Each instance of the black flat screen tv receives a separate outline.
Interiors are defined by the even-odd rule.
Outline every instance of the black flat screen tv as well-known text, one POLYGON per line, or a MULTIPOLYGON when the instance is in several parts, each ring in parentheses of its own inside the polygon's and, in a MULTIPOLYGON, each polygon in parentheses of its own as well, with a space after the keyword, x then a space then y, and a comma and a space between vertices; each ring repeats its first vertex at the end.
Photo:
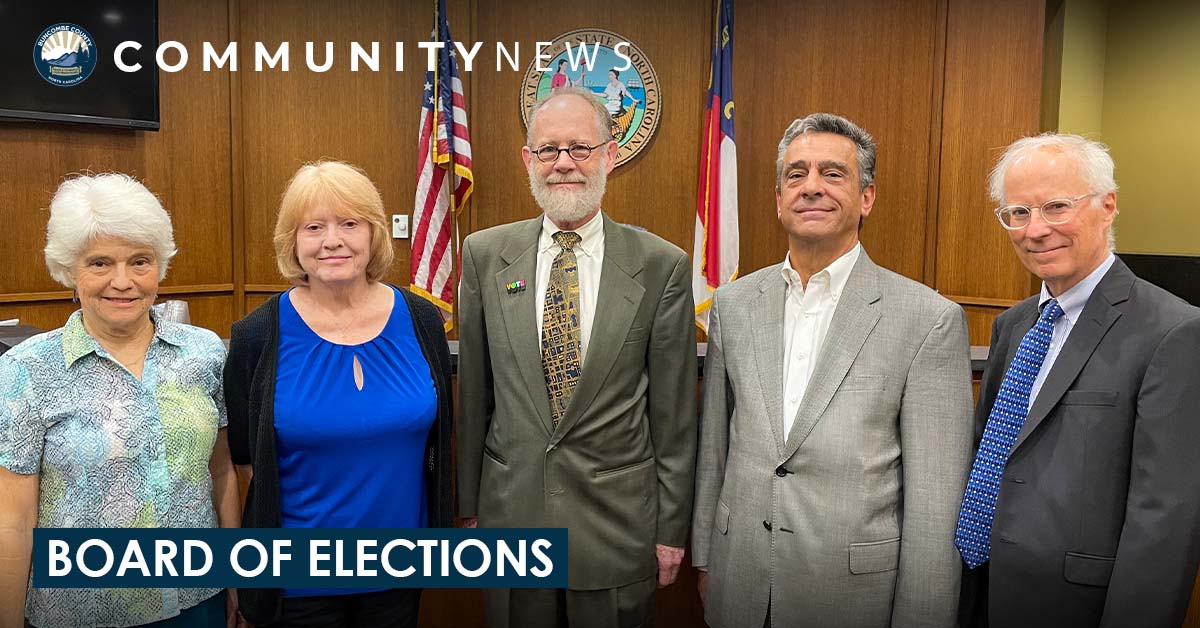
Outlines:
POLYGON ((157 0, 68 0, 47 2, 43 0, 0 0, 0 119, 83 123, 152 130, 159 130, 158 68, 154 65, 154 53, 158 45, 157 0), (137 41, 141 50, 128 50, 123 57, 128 64, 141 63, 143 68, 135 72, 121 72, 114 60, 114 50, 124 41, 137 41))

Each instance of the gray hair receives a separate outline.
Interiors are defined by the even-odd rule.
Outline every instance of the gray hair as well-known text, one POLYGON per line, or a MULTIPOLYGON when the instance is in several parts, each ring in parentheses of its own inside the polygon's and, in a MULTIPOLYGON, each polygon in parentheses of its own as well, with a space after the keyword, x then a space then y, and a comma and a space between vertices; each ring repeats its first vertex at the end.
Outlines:
POLYGON ((106 173, 97 175, 82 175, 70 178, 60 185, 50 203, 45 260, 51 277, 68 288, 75 288, 74 267, 97 237, 112 237, 134 244, 153 248, 161 282, 166 275, 171 258, 177 253, 170 218, 155 195, 139 182, 125 174, 106 173))
POLYGON ((536 117, 546 104, 557 98, 568 96, 574 96, 582 98, 591 106, 596 122, 600 142, 607 142, 613 139, 611 129, 612 120, 604 103, 595 92, 587 88, 575 86, 566 86, 554 90, 548 95, 535 103, 529 112, 527 129, 526 146, 531 145, 533 141, 532 131, 536 117))
MULTIPOLYGON (((1091 191, 1101 196, 1118 190, 1114 175, 1114 162, 1106 145, 1075 134, 1047 132, 1040 135, 1020 138, 1008 146, 989 175, 989 197, 1000 206, 1008 203, 1004 193, 1004 181, 1012 165, 1021 158, 1037 150, 1048 150, 1063 153, 1074 159, 1091 191)), ((1115 236, 1111 223, 1106 234, 1109 250, 1115 250, 1115 236)))
POLYGON ((804 118, 795 119, 788 127, 778 145, 776 168, 776 177, 777 189, 781 186, 784 155, 789 147, 801 134, 814 133, 830 133, 849 138, 856 146, 856 152, 860 182, 860 190, 864 190, 873 183, 875 174, 876 152, 875 140, 868 132, 849 120, 838 115, 826 113, 813 113, 804 118))

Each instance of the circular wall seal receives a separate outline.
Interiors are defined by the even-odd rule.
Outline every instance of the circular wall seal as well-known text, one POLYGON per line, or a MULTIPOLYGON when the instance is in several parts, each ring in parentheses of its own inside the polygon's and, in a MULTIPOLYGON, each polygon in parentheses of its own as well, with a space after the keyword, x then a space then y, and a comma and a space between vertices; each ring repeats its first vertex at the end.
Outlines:
POLYGON ((90 34, 80 26, 69 23, 59 23, 45 29, 35 41, 33 52, 34 65, 38 72, 47 82, 60 87, 69 87, 81 83, 91 75, 96 66, 98 55, 94 40, 90 34))
POLYGON ((538 100, 550 94, 552 90, 567 86, 579 86, 594 92, 605 104, 611 118, 611 130, 619 148, 616 166, 620 166, 632 159, 647 145, 657 130, 661 113, 661 92, 657 76, 647 57, 635 44, 624 37, 610 31, 595 29, 580 29, 567 32, 555 38, 550 47, 542 50, 553 56, 549 62, 542 61, 549 70, 539 71, 536 58, 526 71, 521 89, 520 106, 523 124, 528 125, 529 111, 538 100))

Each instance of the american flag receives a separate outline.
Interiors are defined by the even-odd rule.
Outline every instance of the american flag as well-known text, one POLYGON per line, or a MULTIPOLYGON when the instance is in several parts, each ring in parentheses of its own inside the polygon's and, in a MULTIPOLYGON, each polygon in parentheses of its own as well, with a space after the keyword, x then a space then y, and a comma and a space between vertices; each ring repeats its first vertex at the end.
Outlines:
POLYGON ((739 253, 736 150, 734 139, 734 106, 732 89, 733 21, 733 0, 717 0, 713 49, 701 156, 693 257, 693 292, 697 325, 707 333, 709 311, 713 292, 720 286, 730 282, 737 276, 739 253))
POLYGON ((445 0, 438 0, 431 39, 445 44, 438 50, 436 66, 427 72, 424 86, 418 146, 418 167, 413 222, 410 290, 437 305, 442 311, 447 331, 451 328, 453 307, 457 278, 452 240, 457 238, 456 217, 462 210, 473 190, 472 156, 462 84, 458 74, 456 55, 445 12, 445 0))

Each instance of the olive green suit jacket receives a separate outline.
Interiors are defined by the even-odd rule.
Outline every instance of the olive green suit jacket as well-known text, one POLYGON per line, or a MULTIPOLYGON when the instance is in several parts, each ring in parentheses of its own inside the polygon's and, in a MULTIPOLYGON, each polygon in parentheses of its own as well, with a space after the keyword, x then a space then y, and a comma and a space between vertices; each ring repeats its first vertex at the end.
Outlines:
POLYGON ((459 515, 478 518, 480 527, 559 527, 568 529, 569 589, 590 590, 620 587, 653 576, 657 567, 655 544, 682 547, 686 541, 692 501, 697 430, 694 312, 688 257, 681 249, 652 234, 621 225, 604 216, 605 247, 594 321, 580 379, 558 428, 553 427, 542 365, 536 310, 537 248, 542 216, 473 233, 463 242, 460 292, 457 447, 459 515))

